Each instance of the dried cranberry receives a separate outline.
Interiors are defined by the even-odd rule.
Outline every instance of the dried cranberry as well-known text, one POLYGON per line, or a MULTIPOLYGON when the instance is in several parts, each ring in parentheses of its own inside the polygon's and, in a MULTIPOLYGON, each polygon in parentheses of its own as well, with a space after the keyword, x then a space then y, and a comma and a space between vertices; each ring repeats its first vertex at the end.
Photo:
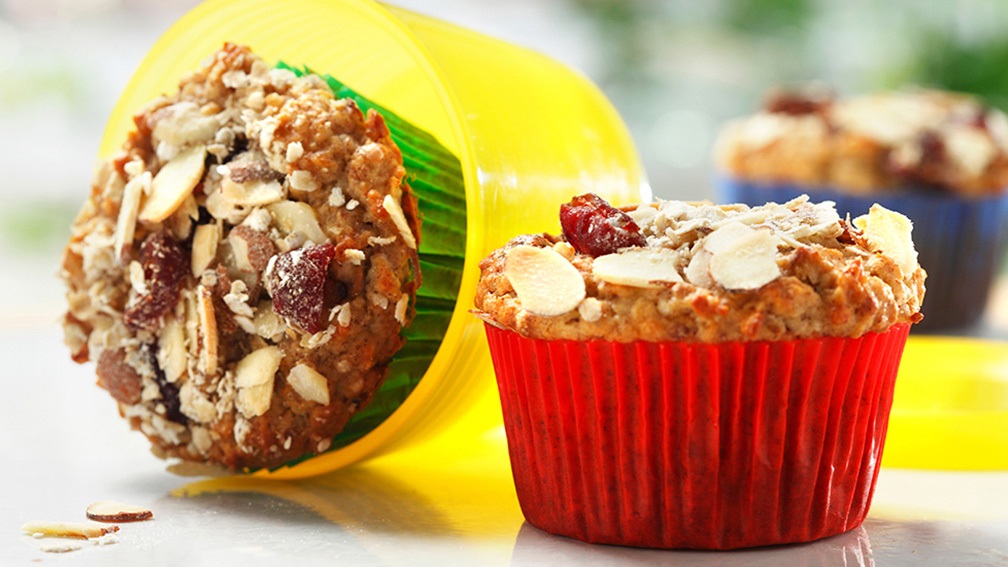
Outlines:
POLYGON ((802 90, 791 91, 781 90, 769 94, 762 105, 767 112, 797 116, 823 113, 833 104, 833 93, 826 91, 802 90))
POLYGON ((268 288, 272 298, 274 311, 292 324, 309 333, 316 333, 324 328, 323 320, 325 285, 328 267, 335 255, 336 250, 333 244, 328 242, 320 245, 311 245, 279 255, 276 259, 272 268, 267 275, 268 288))
POLYGON ((590 193, 572 198, 571 202, 560 206, 560 220, 564 237, 578 252, 596 257, 614 252, 621 248, 646 245, 646 240, 639 227, 630 216, 611 205, 597 195, 590 193))
POLYGON ((945 142, 941 134, 932 130, 928 130, 922 133, 915 142, 918 149, 918 158, 913 161, 897 161, 891 157, 888 164, 891 172, 897 177, 908 182, 937 187, 945 186, 950 182, 949 178, 948 155, 945 142))
POLYGON ((164 231, 150 234, 141 245, 139 259, 143 269, 147 292, 134 299, 127 307, 124 314, 124 323, 132 329, 155 330, 161 317, 174 308, 179 298, 181 287, 189 270, 190 262, 184 249, 170 236, 164 231))

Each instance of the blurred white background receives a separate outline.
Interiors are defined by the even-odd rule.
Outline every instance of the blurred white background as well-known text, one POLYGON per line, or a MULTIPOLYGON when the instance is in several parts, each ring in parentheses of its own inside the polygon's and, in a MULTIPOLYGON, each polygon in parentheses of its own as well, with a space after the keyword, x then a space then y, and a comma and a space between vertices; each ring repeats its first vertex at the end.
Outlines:
MULTIPOLYGON (((476 0, 390 0, 397 4, 540 51, 584 73, 598 84, 627 122, 658 198, 710 198, 710 147, 722 121, 752 111, 768 87, 818 79, 846 94, 919 82, 976 92, 1002 107, 1008 96, 1008 41, 1001 32, 1008 27, 1008 4, 994 0, 964 2, 894 0, 886 3, 834 0, 718 0, 704 3, 687 0, 517 0, 504 2, 476 0)), ((0 324, 50 324, 60 315, 62 291, 55 277, 59 253, 75 211, 85 197, 105 121, 120 93, 149 47, 176 19, 197 4, 198 0, 0 0, 0 229, 0 324)))

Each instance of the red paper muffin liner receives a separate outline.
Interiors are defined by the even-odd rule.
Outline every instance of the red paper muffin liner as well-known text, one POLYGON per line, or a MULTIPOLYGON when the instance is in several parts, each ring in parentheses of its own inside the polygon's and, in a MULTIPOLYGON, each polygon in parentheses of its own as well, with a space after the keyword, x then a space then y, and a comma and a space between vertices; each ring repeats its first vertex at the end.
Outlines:
POLYGON ((543 530, 589 542, 664 548, 725 549, 810 541, 851 530, 861 524, 868 511, 879 469, 898 364, 911 325, 905 324, 857 338, 832 338, 719 344, 536 340, 487 324, 486 329, 499 388, 513 474, 520 505, 527 522, 543 530))

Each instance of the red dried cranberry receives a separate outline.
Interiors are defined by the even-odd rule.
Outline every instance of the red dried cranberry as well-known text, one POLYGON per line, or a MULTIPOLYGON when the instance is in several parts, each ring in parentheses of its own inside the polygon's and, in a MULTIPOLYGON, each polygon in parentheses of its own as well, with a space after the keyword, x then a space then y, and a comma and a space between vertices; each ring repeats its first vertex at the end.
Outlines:
POLYGON ((178 301, 181 288, 189 271, 190 262, 185 251, 172 237, 163 231, 150 234, 143 242, 140 249, 139 260, 143 268, 147 292, 134 299, 127 307, 124 314, 124 323, 131 329, 153 330, 157 328, 159 319, 173 308, 178 301))
POLYGON ((767 112, 799 116, 824 113, 833 103, 833 94, 827 91, 813 90, 781 90, 770 93, 764 101, 763 107, 767 112))
POLYGON ((889 169, 895 176, 908 182, 937 187, 947 186, 950 182, 949 177, 948 156, 946 144, 942 136, 937 132, 929 130, 922 133, 916 141, 920 156, 913 162, 899 162, 891 158, 888 163, 889 169))
POLYGON ((578 252, 596 257, 614 252, 621 248, 646 245, 646 240, 639 227, 629 215, 617 209, 595 194, 591 193, 574 197, 571 202, 560 206, 560 219, 564 237, 578 252))
POLYGON ((274 311, 292 324, 309 333, 317 333, 324 328, 323 316, 325 284, 328 267, 335 255, 336 250, 333 244, 328 242, 320 245, 311 245, 279 255, 267 276, 269 292, 272 298, 274 311))

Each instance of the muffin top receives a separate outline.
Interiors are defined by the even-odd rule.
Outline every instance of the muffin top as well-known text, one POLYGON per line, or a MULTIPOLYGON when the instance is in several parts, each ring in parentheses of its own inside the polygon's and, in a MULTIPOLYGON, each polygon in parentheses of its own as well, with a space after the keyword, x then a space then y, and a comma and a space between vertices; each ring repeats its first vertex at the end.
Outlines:
POLYGON ((659 200, 632 208, 616 209, 595 195, 581 195, 561 207, 562 236, 543 234, 518 236, 483 259, 473 312, 487 322, 538 339, 719 342, 827 337, 856 337, 868 332, 883 332, 896 323, 919 322, 925 275, 912 242, 910 220, 875 204, 868 213, 851 221, 839 217, 832 202, 812 203, 806 195, 785 203, 755 207, 659 200))
POLYGON ((757 182, 794 183, 810 186, 829 186, 856 194, 904 187, 929 188, 974 198, 1008 191, 1008 118, 1003 112, 988 107, 968 95, 931 90, 896 91, 837 100, 830 92, 808 90, 799 92, 776 92, 768 96, 759 112, 724 125, 714 152, 718 166, 728 175, 757 182))

